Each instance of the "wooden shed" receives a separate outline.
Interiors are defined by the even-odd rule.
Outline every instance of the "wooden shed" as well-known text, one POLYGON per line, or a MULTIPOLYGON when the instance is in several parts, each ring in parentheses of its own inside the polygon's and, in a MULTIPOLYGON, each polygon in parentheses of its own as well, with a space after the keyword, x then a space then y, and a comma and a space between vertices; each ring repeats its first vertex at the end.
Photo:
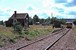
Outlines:
POLYGON ((18 13, 15 11, 13 15, 7 20, 9 21, 5 21, 6 25, 6 27, 11 27, 13 24, 13 20, 16 19, 20 24, 21 22, 22 26, 26 26, 29 27, 29 14, 27 13, 18 13))

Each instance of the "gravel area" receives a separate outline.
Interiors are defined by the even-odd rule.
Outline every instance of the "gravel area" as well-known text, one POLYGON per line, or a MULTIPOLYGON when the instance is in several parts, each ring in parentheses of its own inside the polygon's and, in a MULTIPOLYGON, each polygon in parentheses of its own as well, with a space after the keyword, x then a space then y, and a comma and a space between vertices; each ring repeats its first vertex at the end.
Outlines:
POLYGON ((74 37, 74 34, 72 30, 70 30, 70 32, 63 37, 51 48, 48 50, 76 50, 76 45, 74 37))

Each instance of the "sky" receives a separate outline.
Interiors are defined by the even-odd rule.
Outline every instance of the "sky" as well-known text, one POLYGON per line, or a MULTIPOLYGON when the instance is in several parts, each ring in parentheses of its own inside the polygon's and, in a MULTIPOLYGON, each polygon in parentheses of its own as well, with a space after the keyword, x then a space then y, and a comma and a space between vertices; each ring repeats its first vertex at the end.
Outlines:
POLYGON ((39 17, 40 18, 44 18, 51 17, 64 18, 71 19, 75 19, 76 17, 76 2, 75 4, 76 0, 0 0, 0 20, 4 20, 5 21, 9 19, 12 15, 14 12, 15 11, 17 11, 17 13, 28 13, 30 17, 33 17, 36 13, 39 17), (52 14, 54 15, 51 15, 52 14))

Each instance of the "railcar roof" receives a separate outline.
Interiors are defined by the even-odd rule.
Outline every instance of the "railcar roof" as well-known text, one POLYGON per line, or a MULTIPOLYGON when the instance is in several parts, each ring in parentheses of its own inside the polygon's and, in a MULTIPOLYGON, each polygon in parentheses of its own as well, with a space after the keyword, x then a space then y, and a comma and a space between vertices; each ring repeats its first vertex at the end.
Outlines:
POLYGON ((65 22, 68 23, 74 23, 72 22, 65 22))

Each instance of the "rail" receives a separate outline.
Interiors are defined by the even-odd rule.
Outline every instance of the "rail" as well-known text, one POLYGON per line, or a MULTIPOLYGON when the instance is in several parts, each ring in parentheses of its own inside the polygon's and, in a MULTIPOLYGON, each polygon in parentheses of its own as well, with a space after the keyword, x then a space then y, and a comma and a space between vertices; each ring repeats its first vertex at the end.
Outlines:
MULTIPOLYGON (((49 36, 42 38, 36 41, 30 43, 26 45, 16 49, 17 50, 19 50, 23 48, 33 44, 43 40, 44 39, 45 39, 51 36, 50 34, 49 36)), ((51 33, 56 33, 51 35, 54 35, 61 32, 63 29, 58 29, 60 30, 56 30, 51 33)))
POLYGON ((45 50, 49 50, 50 48, 54 46, 54 44, 55 44, 64 36, 70 31, 70 29, 58 39, 53 43, 49 45, 49 46, 45 48, 45 50))

